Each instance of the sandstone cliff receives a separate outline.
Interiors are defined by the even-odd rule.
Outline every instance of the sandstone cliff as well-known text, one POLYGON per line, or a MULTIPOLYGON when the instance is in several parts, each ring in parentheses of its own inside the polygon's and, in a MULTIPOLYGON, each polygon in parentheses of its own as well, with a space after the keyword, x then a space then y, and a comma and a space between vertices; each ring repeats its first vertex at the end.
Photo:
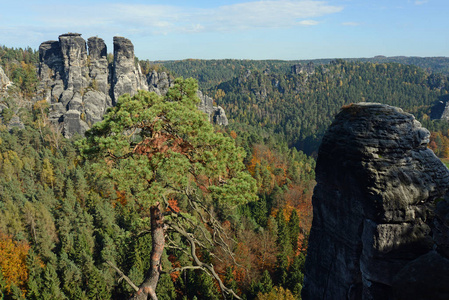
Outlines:
MULTIPOLYGON (((154 91, 159 94, 165 94, 172 83, 166 73, 151 73, 147 76, 143 75, 134 55, 134 47, 130 40, 122 37, 114 37, 113 43, 114 49, 113 61, 109 62, 107 56, 107 48, 103 39, 96 37, 89 38, 87 42, 77 32, 60 35, 58 41, 48 41, 41 44, 39 50, 40 59, 39 70, 40 85, 39 89, 51 106, 49 116, 51 121, 61 124, 64 135, 70 137, 76 133, 82 134, 96 122, 100 121, 108 108, 115 104, 119 96, 126 93, 133 95, 140 89, 154 91)), ((209 115, 209 119, 220 125, 227 125, 227 119, 222 107, 212 107, 212 101, 201 94, 202 103, 199 107, 208 107, 204 111, 209 115)))
POLYGON ((4 95, 9 86, 12 84, 8 77, 7 76, 4 72, 4 71, 0 66, 0 96, 4 95))
POLYGON ((413 116, 397 108, 381 104, 361 103, 344 108, 337 116, 325 135, 319 150, 316 171, 317 184, 313 195, 314 217, 309 242, 303 292, 303 299, 449 299, 449 237, 449 199, 443 198, 449 186, 449 171, 427 146, 429 133, 413 116))
POLYGON ((6 107, 2 100, 3 100, 3 98, 7 96, 7 90, 11 83, 9 79, 5 73, 4 72, 1 66, 0 67, 0 112, 6 107))
POLYGON ((296 64, 292 66, 291 65, 291 70, 292 74, 298 75, 299 74, 305 74, 310 75, 314 74, 315 70, 315 66, 313 62, 309 62, 308 64, 304 65, 300 64, 296 64))

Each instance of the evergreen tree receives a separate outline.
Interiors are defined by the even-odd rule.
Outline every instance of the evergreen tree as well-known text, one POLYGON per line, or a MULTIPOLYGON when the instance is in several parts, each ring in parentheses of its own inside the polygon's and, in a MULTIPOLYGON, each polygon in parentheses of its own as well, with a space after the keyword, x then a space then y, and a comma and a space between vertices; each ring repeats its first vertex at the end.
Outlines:
POLYGON ((279 249, 279 253, 277 258, 276 275, 277 283, 282 286, 285 286, 288 276, 288 269, 289 263, 288 258, 292 253, 292 247, 288 225, 287 225, 284 214, 282 209, 280 209, 277 214, 276 219, 277 224, 278 228, 278 239, 277 241, 279 249))
POLYGON ((60 285, 60 281, 55 268, 52 263, 47 263, 43 276, 43 286, 41 294, 43 300, 44 299, 66 299, 66 297, 62 292, 59 287, 60 285))
MULTIPOLYGON (((213 208, 225 214, 235 205, 255 200, 255 184, 249 174, 245 172, 242 161, 245 156, 242 149, 236 147, 232 139, 216 133, 204 114, 197 109, 197 85, 195 81, 178 79, 166 95, 165 99, 153 93, 141 91, 133 97, 126 95, 120 97, 117 104, 105 117, 104 121, 95 124, 86 134, 88 138, 82 142, 82 153, 87 157, 96 159, 95 168, 99 175, 111 178, 116 186, 117 191, 125 195, 129 206, 140 212, 140 223, 142 228, 151 227, 152 243, 150 268, 136 296, 156 298, 155 291, 161 271, 159 267, 165 243, 164 227, 168 225, 170 229, 182 236, 191 248, 192 259, 218 281, 223 292, 235 295, 233 291, 226 288, 211 265, 200 261, 194 249, 203 244, 191 234, 201 225, 201 221, 214 216, 209 212, 213 208), (170 218, 165 218, 163 213, 166 209, 171 212, 170 218), (180 207, 189 207, 189 211, 180 211, 180 207)), ((215 220, 209 219, 215 230, 221 230, 215 220)), ((201 236, 206 231, 196 232, 201 236)))
POLYGON ((296 253, 298 249, 298 242, 301 229, 300 226, 300 221, 296 210, 294 209, 291 214, 288 224, 289 232, 289 234, 291 241, 293 252, 296 253))
POLYGON ((304 272, 305 255, 303 254, 299 254, 301 255, 296 256, 291 266, 290 265, 288 280, 288 287, 291 292, 298 297, 300 297, 303 284, 304 276, 303 272, 304 272))

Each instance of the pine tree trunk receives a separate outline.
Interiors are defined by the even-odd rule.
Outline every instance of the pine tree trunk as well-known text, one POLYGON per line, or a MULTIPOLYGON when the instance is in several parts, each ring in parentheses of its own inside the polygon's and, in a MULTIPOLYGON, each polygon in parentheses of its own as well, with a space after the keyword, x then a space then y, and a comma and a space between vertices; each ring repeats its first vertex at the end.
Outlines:
POLYGON ((161 258, 164 248, 165 244, 164 231, 163 225, 164 225, 163 215, 161 211, 161 207, 160 203, 155 203, 157 204, 150 208, 151 226, 152 243, 151 258, 151 263, 150 268, 143 283, 139 287, 139 289, 134 295, 131 299, 136 300, 145 300, 149 299, 156 300, 158 299, 155 291, 159 280, 160 274, 162 270, 161 262, 161 258))

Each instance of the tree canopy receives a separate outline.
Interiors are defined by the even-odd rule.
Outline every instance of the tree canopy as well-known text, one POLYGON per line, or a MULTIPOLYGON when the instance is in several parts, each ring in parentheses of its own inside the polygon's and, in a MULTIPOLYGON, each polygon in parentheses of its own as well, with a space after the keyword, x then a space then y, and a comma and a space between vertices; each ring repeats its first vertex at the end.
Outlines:
POLYGON ((205 114, 197 109, 197 82, 192 79, 177 79, 174 86, 170 89, 165 97, 150 92, 140 91, 135 96, 125 95, 119 98, 117 105, 110 110, 102 122, 95 124, 82 142, 81 152, 85 157, 95 160, 94 167, 100 176, 107 177, 113 180, 116 191, 126 199, 126 204, 139 212, 142 232, 151 227, 152 243, 152 262, 150 274, 139 288, 136 295, 146 294, 156 299, 155 291, 161 270, 160 266, 161 256, 165 245, 164 230, 172 231, 186 239, 190 249, 192 267, 202 269, 219 281, 222 292, 236 294, 224 286, 210 264, 200 261, 194 249, 198 246, 226 245, 221 227, 216 220, 217 215, 241 204, 256 200, 256 182, 246 170, 242 160, 246 157, 243 149, 235 146, 234 140, 214 131, 205 114))

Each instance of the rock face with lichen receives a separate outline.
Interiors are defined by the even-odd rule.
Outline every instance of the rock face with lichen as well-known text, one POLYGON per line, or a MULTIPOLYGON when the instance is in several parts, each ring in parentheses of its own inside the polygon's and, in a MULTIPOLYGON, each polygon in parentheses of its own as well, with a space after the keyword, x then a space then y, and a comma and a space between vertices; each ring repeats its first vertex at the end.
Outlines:
MULTIPOLYGON (((116 103, 118 97, 126 93, 134 95, 139 89, 153 91, 163 96, 172 84, 171 78, 164 72, 160 73, 152 72, 147 76, 143 75, 140 67, 136 60, 134 53, 134 47, 130 40, 123 37, 113 37, 113 61, 108 61, 106 44, 103 39, 96 37, 89 38, 87 42, 77 32, 60 35, 58 41, 48 41, 41 44, 39 50, 40 57, 39 72, 41 94, 50 104, 49 120, 61 125, 61 129, 66 137, 70 137, 77 133, 82 134, 94 124, 102 119, 107 109, 116 103)), ((220 125, 227 125, 227 119, 222 108, 212 106, 213 113, 205 112, 209 115, 209 119, 220 125)), ((202 103, 207 101, 202 98, 202 103)))
POLYGON ((427 146, 430 134, 414 117, 398 108, 380 104, 358 103, 342 109, 326 133, 319 150, 316 171, 316 185, 313 197, 314 216, 309 242, 302 299, 449 299, 449 203, 449 199, 444 196, 449 187, 449 171, 427 146))

